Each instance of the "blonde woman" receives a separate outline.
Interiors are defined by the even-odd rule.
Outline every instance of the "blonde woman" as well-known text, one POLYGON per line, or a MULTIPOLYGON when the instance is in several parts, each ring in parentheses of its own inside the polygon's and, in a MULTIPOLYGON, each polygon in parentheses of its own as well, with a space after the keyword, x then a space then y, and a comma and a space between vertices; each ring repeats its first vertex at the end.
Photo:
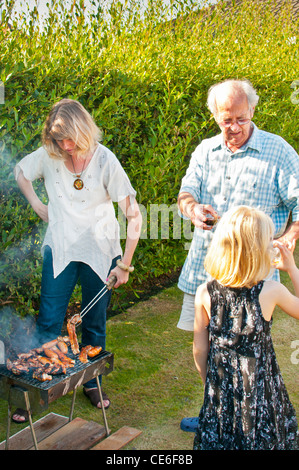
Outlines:
MULTIPOLYGON (((99 130, 91 116, 79 102, 68 99, 64 99, 53 106, 45 122, 42 138, 42 145, 39 149, 23 158, 15 167, 15 177, 21 190, 34 210, 48 225, 42 248, 43 264, 40 308, 37 323, 37 329, 40 344, 56 337, 60 334, 69 301, 76 284, 80 279, 82 290, 82 310, 101 289, 108 276, 114 274, 117 278, 115 289, 128 281, 129 273, 127 269, 131 264, 134 252, 138 242, 141 228, 141 215, 135 198, 136 193, 116 156, 99 142, 99 130), (113 202, 118 204, 125 215, 128 223, 125 249, 123 255, 120 243, 119 228, 114 209, 113 202), (48 197, 48 203, 44 204, 34 190, 31 182, 39 178, 43 178, 48 197), (120 257, 121 263, 115 264, 120 257)), ((84 316, 82 327, 82 344, 100 345, 105 350, 106 328, 106 312, 110 299, 109 292, 84 316)), ((94 406, 101 407, 95 380, 86 383, 84 391, 94 406)), ((17 422, 23 422, 28 417, 16 412, 12 419, 17 422)), ((104 393, 104 405, 106 409, 111 403, 104 393)))
POLYGON ((194 441, 194 449, 225 450, 238 450, 295 449, 297 444, 297 423, 294 409, 289 400, 276 359, 271 338, 271 319, 276 304, 290 316, 299 319, 299 271, 295 264, 292 251, 284 245, 275 243, 280 251, 280 258, 275 267, 288 273, 294 286, 295 295, 291 294, 285 286, 276 281, 266 279, 271 272, 273 263, 273 245, 272 240, 274 229, 273 223, 269 217, 261 211, 245 206, 239 206, 228 211, 218 223, 205 260, 205 268, 213 279, 197 289, 195 305, 194 341, 193 348, 195 364, 205 385, 204 402, 199 414, 199 419, 194 441))

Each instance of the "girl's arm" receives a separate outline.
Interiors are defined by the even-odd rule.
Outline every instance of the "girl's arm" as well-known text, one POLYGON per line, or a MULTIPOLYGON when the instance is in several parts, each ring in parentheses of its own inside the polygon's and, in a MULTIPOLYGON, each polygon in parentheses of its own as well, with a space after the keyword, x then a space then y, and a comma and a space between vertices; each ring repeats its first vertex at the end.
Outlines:
POLYGON ((285 271, 289 274, 295 291, 295 295, 299 298, 299 271, 296 266, 293 254, 295 247, 296 243, 294 239, 292 242, 288 243, 288 245, 281 243, 277 241, 274 242, 274 246, 278 247, 280 251, 280 259, 276 265, 278 269, 285 271))
POLYGON ((204 384, 206 379, 207 365, 207 360, 209 349, 209 334, 208 330, 209 320, 209 307, 210 299, 205 283, 198 288, 195 299, 195 313, 194 330, 193 353, 195 364, 198 371, 202 379, 204 384))
MULTIPOLYGON (((132 204, 129 195, 125 199, 119 202, 119 205, 126 218, 128 222, 127 229, 127 235, 125 249, 124 253, 122 257, 122 261, 125 265, 130 266, 132 261, 133 256, 140 236, 142 223, 142 218, 140 210, 135 198, 132 204)), ((117 281, 114 287, 116 288, 123 284, 127 282, 129 278, 129 272, 125 271, 121 269, 118 266, 112 270, 109 277, 114 274, 117 278, 117 281)))
POLYGON ((280 307, 283 311, 294 318, 299 319, 299 271, 295 263, 293 255, 294 245, 288 247, 285 245, 276 241, 274 245, 278 247, 281 255, 279 261, 276 265, 277 268, 288 273, 294 287, 295 295, 292 294, 283 284, 273 281, 266 282, 260 296, 260 301, 263 314, 266 320, 270 320, 273 312, 276 305, 280 307))
POLYGON ((26 198, 33 209, 36 213, 43 221, 48 222, 48 209, 47 205, 43 204, 38 197, 33 188, 31 181, 27 180, 24 176, 22 169, 18 176, 17 183, 21 191, 26 198))
POLYGON ((260 303, 262 310, 264 318, 268 321, 271 319, 275 306, 279 306, 283 311, 292 317, 299 319, 299 298, 291 293, 284 285, 278 282, 274 281, 266 281, 264 287, 260 296, 260 303))

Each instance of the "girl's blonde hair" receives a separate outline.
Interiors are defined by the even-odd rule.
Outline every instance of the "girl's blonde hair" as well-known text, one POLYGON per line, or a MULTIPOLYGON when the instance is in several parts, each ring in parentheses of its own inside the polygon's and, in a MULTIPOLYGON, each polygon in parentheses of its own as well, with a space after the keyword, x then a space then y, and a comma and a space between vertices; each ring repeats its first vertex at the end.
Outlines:
POLYGON ((51 110, 47 118, 43 129, 42 138, 42 142, 51 157, 58 159, 58 158, 67 159, 67 154, 58 146, 57 142, 66 139, 72 140, 77 145, 77 154, 79 158, 94 150, 100 135, 99 129, 94 122, 92 117, 81 104, 77 101, 69 99, 63 99, 55 104, 51 110))
POLYGON ((215 233, 207 253, 204 264, 206 271, 223 285, 233 287, 251 287, 261 280, 266 278, 271 271, 273 263, 274 253, 273 247, 271 242, 274 232, 274 226, 272 221, 268 215, 261 211, 247 206, 239 206, 230 210, 221 218, 216 227, 215 233))

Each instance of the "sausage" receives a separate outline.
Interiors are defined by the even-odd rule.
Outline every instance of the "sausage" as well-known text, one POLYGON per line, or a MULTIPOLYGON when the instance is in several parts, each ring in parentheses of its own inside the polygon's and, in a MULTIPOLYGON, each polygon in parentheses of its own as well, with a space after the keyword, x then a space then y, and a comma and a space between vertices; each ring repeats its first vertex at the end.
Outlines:
POLYGON ((51 362, 50 358, 42 356, 37 356, 38 361, 42 364, 44 365, 51 364, 51 362))
POLYGON ((74 355, 76 355, 80 353, 78 341, 76 333, 76 328, 75 324, 71 323, 70 319, 67 323, 67 329, 69 336, 71 348, 74 355))
POLYGON ((73 367, 75 363, 75 360, 72 359, 67 356, 62 352, 55 346, 50 350, 52 351, 57 355, 58 359, 62 362, 68 367, 73 367))
POLYGON ((66 372, 66 368, 67 368, 66 364, 63 363, 60 359, 52 358, 52 362, 57 365, 58 365, 62 368, 64 375, 66 372))
POLYGON ((62 353, 67 354, 68 352, 68 348, 67 344, 63 341, 58 341, 57 346, 60 350, 62 353))
POLYGON ((51 341, 43 344, 42 347, 45 351, 45 349, 50 349, 57 344, 58 340, 56 339, 55 339, 51 341))
POLYGON ((44 351, 45 355, 50 358, 52 359, 53 358, 58 359, 58 354, 52 350, 48 348, 45 348, 44 351))
POLYGON ((92 347, 87 353, 88 357, 92 358, 96 356, 101 352, 102 348, 101 346, 94 346, 96 347, 92 347))
POLYGON ((86 345, 88 346, 83 347, 80 352, 79 356, 79 360, 83 363, 88 363, 88 359, 87 355, 89 350, 93 348, 91 345, 86 345))

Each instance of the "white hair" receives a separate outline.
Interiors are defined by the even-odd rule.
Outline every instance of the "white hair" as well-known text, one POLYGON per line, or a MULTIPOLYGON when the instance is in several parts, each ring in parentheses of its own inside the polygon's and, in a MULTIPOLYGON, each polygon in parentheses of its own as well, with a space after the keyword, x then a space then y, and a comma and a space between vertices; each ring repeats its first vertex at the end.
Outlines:
POLYGON ((217 96, 224 93, 239 92, 243 93, 246 95, 249 106, 253 108, 257 105, 259 98, 256 91, 248 80, 229 79, 211 86, 208 92, 207 106, 213 115, 217 115, 217 96))

